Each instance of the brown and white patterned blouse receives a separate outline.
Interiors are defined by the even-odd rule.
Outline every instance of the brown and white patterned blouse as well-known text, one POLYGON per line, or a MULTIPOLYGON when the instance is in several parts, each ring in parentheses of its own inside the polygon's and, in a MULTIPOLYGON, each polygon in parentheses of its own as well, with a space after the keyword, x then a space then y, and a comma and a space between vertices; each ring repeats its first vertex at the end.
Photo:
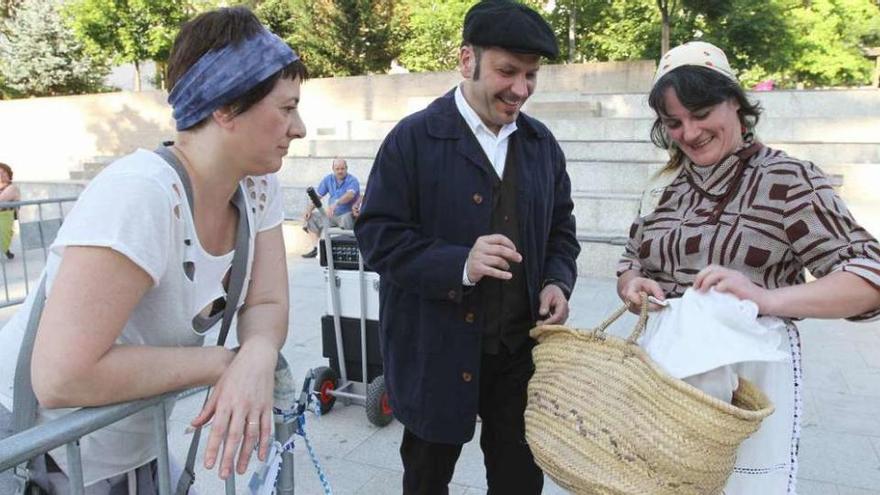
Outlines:
MULTIPOLYGON (((639 270, 643 276, 657 281, 668 297, 679 297, 691 286, 697 273, 709 264, 718 264, 740 271, 758 285, 769 289, 805 283, 805 268, 818 278, 840 269, 861 277, 880 291, 880 245, 872 235, 858 225, 821 170, 813 164, 787 156, 784 152, 764 147, 747 161, 737 188, 715 222, 712 213, 720 202, 714 199, 724 195, 735 181, 737 156, 732 156, 716 167, 695 167, 686 163, 671 184, 664 189, 658 205, 654 211, 637 219, 631 227, 625 252, 618 266, 618 276, 628 270, 639 270)), ((850 319, 865 320, 880 316, 879 309, 850 319)))

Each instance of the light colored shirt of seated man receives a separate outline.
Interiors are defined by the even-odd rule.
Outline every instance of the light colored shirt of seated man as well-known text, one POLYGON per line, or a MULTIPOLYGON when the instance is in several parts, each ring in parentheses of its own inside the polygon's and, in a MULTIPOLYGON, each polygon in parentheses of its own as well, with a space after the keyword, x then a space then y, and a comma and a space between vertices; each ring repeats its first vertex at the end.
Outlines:
MULTIPOLYGON (((334 159, 332 167, 334 172, 327 175, 320 183, 316 189, 317 194, 321 197, 329 196, 325 210, 330 218, 331 225, 351 229, 355 220, 351 208, 360 201, 360 186, 357 178, 348 173, 348 167, 345 159, 334 159)), ((304 217, 305 229, 313 235, 319 234, 323 222, 320 216, 313 215, 314 206, 309 201, 304 217)))
POLYGON ((352 207, 360 196, 360 189, 359 182, 356 177, 348 173, 348 167, 345 159, 336 159, 333 163, 333 173, 326 176, 318 186, 317 191, 318 195, 322 197, 329 195, 329 206, 327 210, 328 215, 332 217, 340 216, 348 213, 352 211, 352 207))

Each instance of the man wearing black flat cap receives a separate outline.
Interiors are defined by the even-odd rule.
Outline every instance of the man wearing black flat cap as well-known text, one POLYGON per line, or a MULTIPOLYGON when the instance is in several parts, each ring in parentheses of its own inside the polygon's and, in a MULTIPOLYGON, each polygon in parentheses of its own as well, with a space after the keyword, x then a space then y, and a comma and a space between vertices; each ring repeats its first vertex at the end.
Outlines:
POLYGON ((519 111, 535 89, 541 57, 555 58, 559 51, 552 31, 539 14, 521 4, 500 0, 487 0, 474 5, 465 17, 460 55, 461 84, 422 110, 403 119, 387 136, 377 156, 355 231, 366 262, 380 274, 380 329, 385 381, 395 416, 406 426, 400 451, 404 467, 403 494, 446 494, 462 445, 473 437, 477 414, 482 420, 480 442, 483 451, 490 494, 540 494, 544 478, 525 442, 523 415, 528 381, 533 372, 531 328, 537 323, 563 323, 568 317, 568 298, 574 286, 579 248, 564 154, 546 126, 519 111))

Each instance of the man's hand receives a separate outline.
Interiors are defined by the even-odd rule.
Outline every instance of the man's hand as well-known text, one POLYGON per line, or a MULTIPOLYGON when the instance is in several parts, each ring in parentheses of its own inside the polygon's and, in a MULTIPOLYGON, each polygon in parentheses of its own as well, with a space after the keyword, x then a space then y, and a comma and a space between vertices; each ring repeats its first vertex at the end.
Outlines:
POLYGON ((335 215, 335 210, 336 206, 334 203, 333 205, 329 205, 326 210, 327 216, 332 219, 335 215))
POLYGON ((466 263, 468 280, 475 284, 484 277, 487 276, 503 280, 511 279, 513 275, 509 272, 510 262, 520 263, 523 257, 516 251, 516 247, 510 239, 500 233, 478 237, 470 252, 466 263))
POLYGON ((564 324, 569 315, 569 304, 561 288, 552 283, 545 286, 541 291, 539 295, 539 300, 540 304, 539 311, 539 316, 544 319, 536 321, 537 325, 564 324))

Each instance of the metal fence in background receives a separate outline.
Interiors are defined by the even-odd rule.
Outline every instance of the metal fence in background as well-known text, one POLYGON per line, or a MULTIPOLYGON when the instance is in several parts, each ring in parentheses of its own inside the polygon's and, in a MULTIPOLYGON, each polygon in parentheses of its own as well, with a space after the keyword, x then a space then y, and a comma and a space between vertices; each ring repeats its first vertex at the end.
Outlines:
POLYGON ((49 249, 65 217, 77 199, 75 196, 57 198, 11 202, 0 202, 0 210, 15 209, 18 219, 13 225, 13 234, 8 253, 0 253, 0 275, 2 282, 0 289, 0 309, 23 302, 41 273, 48 259, 49 249))

